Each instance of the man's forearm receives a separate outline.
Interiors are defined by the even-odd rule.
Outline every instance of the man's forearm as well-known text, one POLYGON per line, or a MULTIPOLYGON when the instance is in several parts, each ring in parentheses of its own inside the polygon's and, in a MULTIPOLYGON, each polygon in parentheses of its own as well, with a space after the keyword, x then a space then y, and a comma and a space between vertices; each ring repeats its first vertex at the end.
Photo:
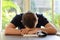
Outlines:
POLYGON ((47 33, 48 34, 56 34, 57 31, 55 29, 51 28, 41 28, 39 29, 47 33))
POLYGON ((21 34, 21 30, 19 30, 12 28, 6 28, 5 33, 6 34, 21 34))
POLYGON ((57 31, 55 29, 51 28, 36 28, 33 30, 28 32, 28 34, 33 34, 40 30, 42 30, 42 31, 47 33, 48 34, 56 34, 57 31))

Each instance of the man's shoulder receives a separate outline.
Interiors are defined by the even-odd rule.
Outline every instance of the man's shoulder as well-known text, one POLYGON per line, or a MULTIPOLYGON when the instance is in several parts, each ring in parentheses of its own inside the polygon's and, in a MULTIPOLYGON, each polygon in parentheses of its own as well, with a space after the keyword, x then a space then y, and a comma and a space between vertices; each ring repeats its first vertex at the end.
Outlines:
POLYGON ((15 15, 18 16, 22 16, 24 14, 20 13, 22 14, 15 15))
POLYGON ((15 17, 22 17, 23 14, 18 14, 20 15, 16 15, 15 17))
POLYGON ((19 14, 17 15, 12 19, 20 19, 21 21, 22 17, 23 14, 19 14))
POLYGON ((43 17, 43 14, 36 14, 38 18, 39 17, 43 17))

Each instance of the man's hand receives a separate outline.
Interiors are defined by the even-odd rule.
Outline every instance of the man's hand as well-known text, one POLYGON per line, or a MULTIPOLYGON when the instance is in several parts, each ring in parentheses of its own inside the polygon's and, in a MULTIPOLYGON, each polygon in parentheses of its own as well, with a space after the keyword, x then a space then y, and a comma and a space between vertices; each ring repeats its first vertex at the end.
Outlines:
POLYGON ((37 31, 41 29, 38 28, 36 28, 29 30, 25 29, 21 29, 21 33, 22 35, 27 34, 33 34, 37 33, 37 31))
POLYGON ((38 30, 39 31, 41 29, 38 28, 34 28, 34 29, 28 32, 28 34, 36 34, 38 30))
POLYGON ((21 34, 23 34, 21 35, 28 34, 29 30, 25 29, 21 29, 21 34))

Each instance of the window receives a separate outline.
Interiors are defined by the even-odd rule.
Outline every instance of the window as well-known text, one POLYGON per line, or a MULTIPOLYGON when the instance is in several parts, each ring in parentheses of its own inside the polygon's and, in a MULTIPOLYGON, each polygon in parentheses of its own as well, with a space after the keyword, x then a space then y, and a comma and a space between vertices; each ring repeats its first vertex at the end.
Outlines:
POLYGON ((54 0, 54 22, 58 30, 59 32, 60 30, 60 0, 54 0))
POLYGON ((2 0, 2 27, 3 27, 3 30, 5 28, 5 25, 7 25, 16 14, 20 14, 21 12, 25 12, 29 10, 35 13, 43 14, 44 16, 47 17, 47 18, 51 23, 53 23, 56 27, 59 30, 60 29, 60 5, 59 5, 60 4, 60 1, 59 0, 2 0), (8 3, 8 5, 7 4, 8 3), (8 6, 8 5, 10 5, 8 6), (13 15, 14 15, 14 16, 13 15))
POLYGON ((60 30, 60 20, 59 22, 60 18, 60 0, 30 0, 30 9, 31 11, 36 13, 43 14, 50 22, 56 26, 57 30, 60 30))

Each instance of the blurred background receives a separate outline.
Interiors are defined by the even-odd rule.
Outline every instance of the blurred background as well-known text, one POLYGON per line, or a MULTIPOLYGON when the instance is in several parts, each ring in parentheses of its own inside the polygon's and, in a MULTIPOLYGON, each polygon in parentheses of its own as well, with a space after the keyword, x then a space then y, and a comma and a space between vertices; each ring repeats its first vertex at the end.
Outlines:
POLYGON ((19 15, 20 13, 28 11, 28 10, 34 12, 34 13, 43 14, 49 21, 49 22, 53 23, 56 27, 57 30, 60 31, 60 1, 58 0, 2 0, 2 30, 4 30, 6 25, 12 20, 15 15, 19 15))

